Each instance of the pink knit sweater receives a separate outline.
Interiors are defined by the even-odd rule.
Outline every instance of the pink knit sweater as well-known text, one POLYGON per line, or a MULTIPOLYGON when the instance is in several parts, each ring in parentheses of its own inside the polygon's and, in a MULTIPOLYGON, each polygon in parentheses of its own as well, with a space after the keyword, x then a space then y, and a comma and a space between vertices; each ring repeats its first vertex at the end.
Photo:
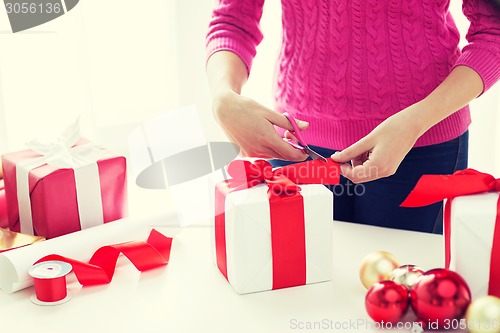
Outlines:
MULTIPOLYGON (((303 134, 309 144, 336 149, 343 149, 366 135, 387 117, 424 98, 442 82, 454 66, 461 65, 469 66, 481 75, 486 91, 500 78, 500 11, 493 0, 463 0, 463 10, 471 23, 467 36, 469 43, 463 50, 458 49, 459 33, 448 9, 450 0, 282 0, 282 44, 275 72, 275 109, 280 112, 288 111, 298 119, 309 121, 310 126, 303 134)), ((259 25, 264 0, 218 0, 207 35, 207 56, 221 50, 229 50, 240 56, 250 71, 257 46, 263 38, 259 25)), ((436 144, 455 138, 464 132, 470 123, 469 108, 465 107, 434 126, 417 140, 416 146, 436 144)))

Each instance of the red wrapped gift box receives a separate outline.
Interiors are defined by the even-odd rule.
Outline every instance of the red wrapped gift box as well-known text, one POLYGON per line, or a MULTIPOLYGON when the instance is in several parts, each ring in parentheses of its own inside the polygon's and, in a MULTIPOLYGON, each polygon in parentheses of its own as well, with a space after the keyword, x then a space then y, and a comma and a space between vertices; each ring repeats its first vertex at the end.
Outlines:
POLYGON ((5 191, 4 184, 4 180, 0 178, 0 228, 4 228, 8 226, 8 222, 7 207, 5 191))
MULTIPOLYGON (((95 151, 104 156, 92 164, 97 164, 98 176, 93 177, 91 173, 85 172, 80 176, 79 188, 89 188, 89 184, 98 183, 93 189, 99 194, 100 188, 100 200, 94 196, 92 201, 94 206, 87 203, 82 204, 81 199, 77 197, 77 176, 75 180, 75 170, 83 168, 59 168, 48 164, 44 164, 31 169, 28 174, 29 198, 28 206, 31 205, 31 222, 33 234, 49 239, 83 229, 87 227, 117 220, 127 215, 126 179, 126 157, 113 155, 105 150, 91 147, 95 151), (81 220, 82 213, 90 214, 91 220, 82 225, 81 220), (101 207, 95 207, 96 200, 102 205, 101 207)), ((31 149, 7 154, 2 157, 7 204, 9 228, 13 231, 31 234, 30 230, 22 230, 19 207, 17 166, 42 156, 31 149)), ((89 144, 79 142, 76 146, 89 144)))

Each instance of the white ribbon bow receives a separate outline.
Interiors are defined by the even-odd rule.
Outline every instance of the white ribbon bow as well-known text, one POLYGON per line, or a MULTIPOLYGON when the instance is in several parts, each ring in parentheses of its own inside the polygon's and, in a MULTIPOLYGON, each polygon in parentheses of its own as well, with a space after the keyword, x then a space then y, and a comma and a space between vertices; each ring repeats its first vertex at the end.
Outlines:
POLYGON ((66 168, 74 169, 75 182, 80 223, 82 229, 96 226, 103 223, 103 216, 100 183, 97 161, 107 156, 106 151, 92 143, 74 146, 80 137, 79 118, 75 123, 69 126, 55 141, 43 143, 38 139, 34 139, 26 145, 41 156, 36 158, 24 160, 16 164, 16 178, 20 225, 21 233, 34 235, 29 187, 29 172, 35 168, 47 164, 59 169, 66 168))

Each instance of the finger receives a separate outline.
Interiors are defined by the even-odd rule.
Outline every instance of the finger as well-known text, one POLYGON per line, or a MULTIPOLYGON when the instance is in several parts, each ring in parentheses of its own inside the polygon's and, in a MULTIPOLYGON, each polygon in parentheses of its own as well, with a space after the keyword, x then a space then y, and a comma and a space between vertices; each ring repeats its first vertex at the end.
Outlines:
POLYGON ((344 150, 335 152, 331 157, 335 162, 342 163, 348 162, 354 160, 358 158, 364 154, 366 156, 367 153, 373 149, 373 144, 371 144, 369 140, 364 138, 345 149, 344 150))
POLYGON ((225 132, 226 135, 231 142, 235 144, 239 147, 239 156, 247 158, 261 158, 265 159, 280 158, 273 150, 269 149, 264 146, 258 148, 254 146, 250 146, 253 149, 246 149, 242 146, 249 147, 248 145, 241 145, 229 132, 225 132))
POLYGON ((296 161, 301 161, 307 158, 308 155, 296 148, 293 148, 291 144, 285 141, 274 131, 273 134, 270 138, 266 139, 260 144, 254 142, 240 145, 240 152, 241 156, 245 157, 269 159, 276 159, 296 161), (241 148, 246 147, 247 149, 241 148), (282 148, 275 148, 280 147, 282 148))
POLYGON ((304 129, 308 128, 309 124, 307 121, 302 120, 295 118, 294 118, 300 130, 306 130, 304 129))
POLYGON ((271 147, 276 153, 284 157, 283 158, 283 159, 291 161, 303 161, 303 160, 307 159, 308 155, 301 150, 293 147, 290 143, 288 143, 282 139, 281 139, 272 147, 271 147))
POLYGON ((353 167, 355 167, 363 164, 366 160, 365 158, 364 160, 362 159, 357 158, 352 160, 351 159, 351 163, 353 167))
POLYGON ((283 159, 285 158, 273 150, 268 148, 263 147, 261 150, 257 151, 242 151, 241 154, 244 157, 254 158, 269 159, 283 159))
POLYGON ((342 175, 347 178, 351 180, 352 182, 357 184, 372 181, 379 178, 378 168, 376 166, 371 160, 367 160, 362 164, 356 166, 352 166, 347 164, 343 164, 340 166, 342 175))
POLYGON ((292 160, 289 156, 281 154, 280 152, 274 150, 269 148, 266 148, 262 150, 263 151, 247 154, 247 157, 259 158, 268 159, 276 159, 288 161, 301 161, 308 157, 308 155, 305 156, 305 158, 297 159, 292 160))
POLYGON ((285 138, 289 139, 296 143, 297 141, 298 143, 298 140, 295 135, 293 135, 290 131, 286 130, 284 134, 285 138))
MULTIPOLYGON (((294 129, 292 125, 288 119, 283 115, 275 111, 265 108, 265 113, 264 115, 266 119, 275 125, 293 132, 294 129)), ((299 128, 299 129, 303 130, 307 128, 309 126, 309 122, 294 118, 299 128)))
POLYGON ((368 152, 363 154, 351 160, 351 165, 355 167, 361 165, 366 162, 366 161, 370 159, 371 153, 371 151, 368 152))
POLYGON ((273 150, 273 155, 275 156, 274 158, 286 161, 290 161, 290 159, 286 156, 283 155, 278 152, 273 150))
POLYGON ((246 146, 249 146, 253 148, 249 151, 247 151, 248 157, 261 158, 271 159, 292 160, 302 160, 308 157, 307 155, 302 153, 299 149, 293 148, 291 144, 285 141, 274 131, 271 136, 261 142, 257 147, 255 143, 246 146), (302 159, 302 155, 306 155, 306 157, 302 159), (299 154, 294 153, 298 150, 299 154))

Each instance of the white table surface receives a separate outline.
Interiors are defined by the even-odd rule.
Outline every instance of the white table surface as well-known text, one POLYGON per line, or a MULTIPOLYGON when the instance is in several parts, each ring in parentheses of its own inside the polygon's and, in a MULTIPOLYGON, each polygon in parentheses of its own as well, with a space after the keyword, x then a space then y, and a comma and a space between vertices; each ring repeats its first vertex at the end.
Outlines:
MULTIPOLYGON (((169 266, 140 274, 125 258, 120 258, 113 281, 107 285, 82 288, 73 277, 68 276, 68 285, 73 297, 68 303, 56 306, 38 306, 31 303, 29 298, 34 292, 32 287, 9 295, 0 290, 0 332, 236 332, 412 332, 407 328, 396 330, 381 330, 372 327, 373 321, 367 316, 364 306, 365 290, 358 278, 359 265, 364 255, 377 250, 383 250, 393 253, 402 264, 416 264, 426 269, 443 266, 442 236, 337 222, 333 222, 334 242, 333 253, 334 275, 332 281, 280 290, 238 296, 219 272, 213 262, 210 234, 213 230, 210 226, 168 227, 157 227, 159 231, 174 238, 169 266), (316 321, 323 325, 317 330, 305 328, 316 321)), ((144 235, 131 235, 131 240, 144 240, 150 230, 144 230, 144 235)), ((413 316, 410 312, 407 319, 411 320, 413 316)))

